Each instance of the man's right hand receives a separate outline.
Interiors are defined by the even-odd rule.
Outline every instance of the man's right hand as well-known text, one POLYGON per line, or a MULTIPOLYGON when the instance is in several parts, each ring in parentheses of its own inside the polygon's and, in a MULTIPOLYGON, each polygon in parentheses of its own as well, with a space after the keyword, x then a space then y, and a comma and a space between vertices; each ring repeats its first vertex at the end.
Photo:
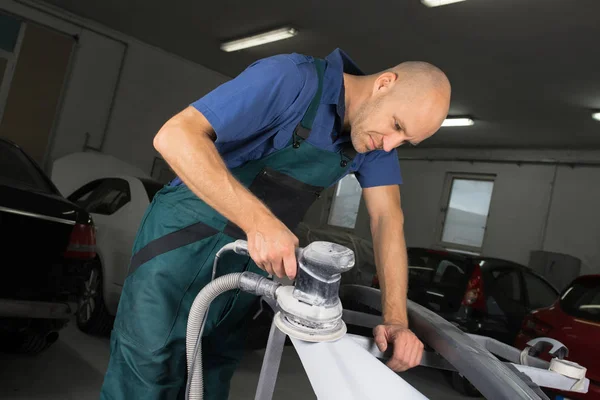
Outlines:
POLYGON ((280 221, 277 218, 271 217, 269 218, 264 218, 262 222, 247 232, 248 247, 249 253, 254 262, 262 269, 272 275, 276 275, 280 278, 286 276, 291 279, 295 278, 297 270, 297 264, 295 251, 299 244, 298 238, 280 221))

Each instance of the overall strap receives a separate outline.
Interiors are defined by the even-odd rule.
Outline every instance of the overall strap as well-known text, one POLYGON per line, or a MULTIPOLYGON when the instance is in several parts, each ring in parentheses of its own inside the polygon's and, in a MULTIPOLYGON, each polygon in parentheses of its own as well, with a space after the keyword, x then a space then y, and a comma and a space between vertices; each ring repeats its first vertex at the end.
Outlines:
POLYGON ((299 137, 305 140, 309 137, 316 114, 321 101, 323 86, 323 80, 326 64, 326 60, 315 58, 314 63, 318 79, 318 88, 303 118, 294 131, 294 135, 299 137))

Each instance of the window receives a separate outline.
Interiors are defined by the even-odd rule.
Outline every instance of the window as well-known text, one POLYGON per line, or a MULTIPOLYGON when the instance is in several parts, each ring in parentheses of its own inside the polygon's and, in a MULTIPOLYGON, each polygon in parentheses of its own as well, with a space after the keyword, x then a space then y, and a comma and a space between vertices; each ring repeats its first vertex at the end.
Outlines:
POLYGON ((352 229, 355 227, 359 207, 362 193, 362 189, 354 174, 349 174, 338 182, 333 200, 329 217, 328 224, 335 226, 352 229))
POLYGON ((465 283, 472 272, 473 268, 470 263, 465 262, 457 257, 440 252, 415 250, 408 248, 408 254, 409 284, 414 285, 419 285, 435 283, 442 283, 446 285, 455 286, 459 287, 465 283))
POLYGON ((68 196, 68 200, 74 203, 83 208, 85 208, 88 200, 92 194, 104 181, 104 179, 99 179, 88 183, 83 186, 75 191, 70 195, 68 196))
POLYGON ((442 246, 469 250, 478 250, 482 248, 494 183, 493 177, 487 177, 451 174, 448 178, 444 204, 442 209, 443 213, 441 235, 442 246))
POLYGON ((524 276, 527 293, 529 300, 529 307, 532 309, 537 309, 547 307, 553 304, 558 297, 558 292, 540 278, 530 273, 524 272, 524 276))
POLYGON ((561 298, 560 305, 563 311, 570 315, 587 321, 600 322, 600 285, 598 281, 594 279, 583 279, 576 282, 568 289, 564 293, 561 298))
POLYGON ((460 282, 464 281, 465 271, 454 263, 447 261, 442 261, 439 265, 433 280, 436 283, 445 282, 443 283, 454 282, 460 282))
POLYGON ((491 316, 505 318, 525 311, 524 302, 522 298, 522 290, 520 274, 517 270, 506 268, 496 269, 491 271, 492 281, 489 285, 485 283, 486 303, 487 312, 491 316))
POLYGON ((117 211, 131 200, 129 185, 126 180, 114 178, 104 179, 94 181, 87 184, 69 196, 69 200, 77 204, 88 212, 97 214, 110 215, 117 211))
POLYGON ((518 272, 511 270, 495 270, 492 274, 495 279, 495 290, 496 294, 504 296, 504 297, 517 302, 521 301, 521 288, 519 276, 518 272))

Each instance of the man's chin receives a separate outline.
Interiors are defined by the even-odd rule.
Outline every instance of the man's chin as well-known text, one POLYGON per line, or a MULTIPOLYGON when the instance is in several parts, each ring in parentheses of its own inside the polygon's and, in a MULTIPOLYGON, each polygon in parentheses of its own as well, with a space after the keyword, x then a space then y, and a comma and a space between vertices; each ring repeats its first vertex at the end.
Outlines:
POLYGON ((357 153, 362 154, 367 153, 370 151, 367 145, 365 144, 360 143, 358 146, 353 142, 352 143, 353 147, 356 151, 357 153))
POLYGON ((359 142, 358 145, 355 142, 354 138, 352 138, 351 142, 353 147, 356 151, 357 153, 362 154, 367 153, 370 151, 367 145, 359 142))

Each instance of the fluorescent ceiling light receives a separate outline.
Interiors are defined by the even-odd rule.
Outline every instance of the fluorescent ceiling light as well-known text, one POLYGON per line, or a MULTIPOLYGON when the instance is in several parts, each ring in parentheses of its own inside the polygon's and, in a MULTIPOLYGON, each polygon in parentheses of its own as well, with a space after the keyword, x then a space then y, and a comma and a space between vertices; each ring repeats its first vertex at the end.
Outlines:
POLYGON ((226 52, 231 52, 247 48, 261 45, 293 37, 298 33, 296 29, 287 27, 275 30, 244 38, 224 43, 221 45, 221 49, 226 52))
POLYGON ((595 120, 600 121, 600 112, 595 112, 597 113, 592 114, 592 116, 595 120))
POLYGON ((446 118, 442 124, 442 127, 453 127, 470 126, 474 125, 474 123, 473 119, 469 118, 446 118))
POLYGON ((421 0, 422 3, 428 7, 436 7, 451 4, 461 2, 466 0, 421 0))

